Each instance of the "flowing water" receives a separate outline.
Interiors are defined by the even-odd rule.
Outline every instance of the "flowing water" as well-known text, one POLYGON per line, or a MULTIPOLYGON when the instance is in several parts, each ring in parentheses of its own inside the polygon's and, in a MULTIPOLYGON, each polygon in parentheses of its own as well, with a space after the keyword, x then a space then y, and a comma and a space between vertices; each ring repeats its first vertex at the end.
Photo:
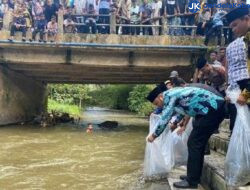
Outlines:
POLYGON ((137 117, 133 114, 121 111, 100 109, 101 108, 90 108, 83 115, 84 117, 81 126, 66 124, 48 128, 42 128, 35 126, 10 126, 0 127, 0 190, 19 190, 23 189, 32 190, 52 189, 89 190, 103 190, 142 189, 167 189, 164 184, 163 186, 157 183, 145 183, 142 177, 142 173, 145 144, 145 139, 148 129, 148 122, 145 118, 137 117), (96 124, 107 120, 114 120, 119 122, 119 128, 112 131, 103 131, 94 126, 94 133, 90 134, 85 132, 87 123, 96 124))

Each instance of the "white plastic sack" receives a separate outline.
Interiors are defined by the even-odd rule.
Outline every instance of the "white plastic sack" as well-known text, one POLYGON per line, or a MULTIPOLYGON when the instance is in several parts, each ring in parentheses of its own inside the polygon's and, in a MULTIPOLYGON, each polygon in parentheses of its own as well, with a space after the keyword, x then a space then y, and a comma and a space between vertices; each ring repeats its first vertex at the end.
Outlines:
MULTIPOLYGON (((146 147, 144 165, 144 176, 147 177, 151 177, 164 175, 170 172, 174 165, 174 155, 172 142, 171 135, 171 131, 168 126, 163 132, 155 141, 151 143, 147 142, 146 147)), ((150 135, 154 132, 157 125, 160 119, 159 115, 151 114, 150 119, 150 135)))
POLYGON ((239 89, 233 90, 227 90, 227 95, 231 100, 232 103, 235 103, 237 110, 237 115, 233 131, 229 145, 225 163, 225 177, 226 181, 229 186, 240 186, 244 185, 250 181, 250 112, 248 106, 242 106, 236 103, 237 98, 238 98, 241 91, 239 89))
POLYGON ((177 166, 186 165, 187 163, 188 155, 188 151, 187 142, 191 132, 193 128, 192 125, 192 118, 191 118, 188 123, 186 127, 186 130, 180 135, 177 134, 177 132, 179 129, 179 127, 174 130, 172 134, 172 140, 174 148, 174 154, 175 166, 177 166))

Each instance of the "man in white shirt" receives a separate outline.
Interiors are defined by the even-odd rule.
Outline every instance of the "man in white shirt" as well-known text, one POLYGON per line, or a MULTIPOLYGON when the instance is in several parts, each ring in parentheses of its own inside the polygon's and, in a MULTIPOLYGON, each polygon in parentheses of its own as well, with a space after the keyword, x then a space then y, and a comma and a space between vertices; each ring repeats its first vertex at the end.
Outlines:
MULTIPOLYGON (((134 24, 136 25, 140 24, 140 17, 139 6, 137 4, 136 0, 132 0, 132 3, 130 13, 130 24, 134 24)), ((139 35, 140 33, 140 27, 134 27, 132 26, 130 30, 131 34, 134 35, 134 34, 139 35)))
POLYGON ((162 7, 162 1, 160 0, 154 0, 152 3, 152 25, 156 25, 152 28, 153 30, 153 35, 159 35, 159 29, 158 25, 159 27, 160 14, 160 10, 162 7))
POLYGON ((81 15, 85 12, 86 8, 86 0, 75 0, 74 3, 75 10, 77 15, 81 15))

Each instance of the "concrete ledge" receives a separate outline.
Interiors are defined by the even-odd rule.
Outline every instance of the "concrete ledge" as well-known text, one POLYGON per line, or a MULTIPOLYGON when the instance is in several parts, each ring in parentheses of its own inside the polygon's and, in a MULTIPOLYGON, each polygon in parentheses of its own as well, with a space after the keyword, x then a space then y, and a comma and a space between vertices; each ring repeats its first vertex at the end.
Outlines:
POLYGON ((220 126, 219 131, 221 133, 212 135, 212 136, 209 141, 210 149, 216 152, 221 154, 226 155, 228 149, 229 139, 230 141, 229 134, 230 136, 229 123, 230 121, 227 119, 225 119, 220 126))
POLYGON ((246 186, 240 187, 233 189, 228 188, 226 185, 226 184, 224 176, 224 168, 225 156, 222 155, 211 151, 211 155, 205 156, 204 164, 203 169, 201 181, 202 186, 207 190, 249 190, 250 188, 250 186, 246 186))
POLYGON ((228 136, 229 136, 229 133, 226 133, 221 131, 219 134, 216 134, 211 137, 209 141, 210 149, 221 154, 226 155, 228 148, 229 140, 230 140, 228 136))
MULTIPOLYGON (((184 36, 170 36, 166 35, 158 36, 136 36, 128 35, 108 34, 60 34, 58 38, 58 42, 79 43, 91 43, 112 44, 125 44, 146 45, 199 45, 203 44, 203 38, 198 37, 184 36)), ((6 40, 8 39, 10 34, 9 31, 0 30, 0 40, 6 40)), ((21 33, 17 31, 15 38, 15 39, 20 41, 21 39, 21 33)), ((31 32, 27 32, 27 40, 31 38, 31 32)))

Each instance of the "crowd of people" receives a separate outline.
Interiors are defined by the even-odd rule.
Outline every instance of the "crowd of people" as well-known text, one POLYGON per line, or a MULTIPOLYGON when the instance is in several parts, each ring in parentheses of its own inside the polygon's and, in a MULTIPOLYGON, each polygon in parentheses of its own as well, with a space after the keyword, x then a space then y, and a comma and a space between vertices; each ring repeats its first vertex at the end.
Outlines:
POLYGON ((231 42, 233 38, 232 31, 228 28, 228 24, 224 16, 229 9, 224 9, 208 8, 208 4, 246 2, 239 0, 201 0, 201 10, 196 13, 190 12, 188 5, 189 1, 183 0, 153 0, 150 2, 147 0, 139 1, 141 0, 0 0, 0 27, 2 27, 4 14, 9 11, 12 11, 13 20, 10 25, 10 41, 12 41, 16 31, 22 31, 23 41, 26 41, 26 32, 31 30, 32 34, 30 41, 35 40, 38 32, 39 34, 39 41, 47 41, 49 36, 52 42, 56 40, 58 29, 57 19, 59 11, 62 11, 64 18, 64 32, 69 33, 97 33, 106 34, 110 33, 111 14, 114 13, 116 20, 116 33, 127 35, 159 35, 163 34, 176 35, 191 35, 193 30, 194 35, 205 36, 205 45, 208 44, 212 36, 216 36, 218 45, 221 45, 222 37, 224 35, 225 44, 231 42), (168 31, 163 31, 163 24, 167 25, 168 31))
POLYGON ((222 47, 217 51, 211 51, 209 56, 203 55, 197 60, 195 72, 192 83, 187 83, 179 76, 177 71, 173 71, 168 79, 165 83, 161 83, 150 92, 147 99, 157 107, 153 114, 158 114, 161 118, 157 125, 155 130, 147 136, 147 141, 153 143, 169 126, 172 130, 179 126, 180 128, 180 134, 184 131, 189 119, 193 119, 193 128, 187 143, 188 150, 187 171, 187 175, 180 177, 181 181, 174 183, 175 187, 183 189, 190 188, 197 188, 200 182, 206 146, 211 135, 218 132, 219 125, 226 118, 230 118, 231 141, 233 136, 235 144, 229 144, 229 150, 232 150, 230 154, 231 158, 226 160, 227 171, 225 172, 226 176, 229 169, 231 173, 225 178, 230 185, 244 185, 250 181, 249 176, 236 176, 243 175, 250 172, 249 157, 250 152, 248 150, 249 142, 249 133, 246 132, 250 126, 250 78, 249 71, 250 67, 249 63, 250 24, 249 8, 238 8, 231 11, 224 16, 237 39, 229 44, 226 48, 222 47), (235 129, 239 130, 234 135, 235 129), (242 138, 239 143, 239 135, 242 138), (235 158, 229 163, 233 156, 235 158), (235 157, 239 158, 238 161, 235 157), (231 180, 235 175, 236 177, 231 180))
MULTIPOLYGON (((166 18, 169 29, 168 34, 173 35, 191 35, 192 28, 184 26, 197 26, 196 35, 205 36, 204 44, 207 45, 215 33, 217 40, 218 50, 210 52, 208 56, 203 55, 197 61, 196 67, 192 83, 187 83, 179 76, 177 71, 172 72, 168 81, 156 87, 147 97, 157 108, 154 113, 160 114, 161 119, 155 131, 147 137, 148 142, 153 142, 165 129, 174 114, 177 114, 171 124, 171 128, 175 128, 179 125, 183 131, 191 116, 193 119, 193 128, 188 141, 188 152, 187 175, 181 177, 182 181, 175 183, 174 186, 178 188, 197 188, 201 175, 206 145, 210 137, 213 133, 217 132, 220 124, 224 118, 230 118, 230 129, 232 133, 238 111, 235 103, 233 103, 226 92, 235 89, 239 89, 240 93, 237 99, 237 104, 241 106, 250 106, 250 92, 249 59, 250 23, 249 8, 230 9, 206 8, 206 4, 217 4, 223 0, 207 0, 207 2, 201 1, 201 11, 195 14, 190 12, 188 8, 188 1, 184 0, 154 0, 151 2, 144 0, 140 2, 136 0, 72 0, 68 1, 60 0, 0 0, 0 16, 2 19, 9 10, 13 16, 13 20, 10 25, 10 36, 9 41, 13 41, 16 31, 22 31, 22 40, 26 42, 26 34, 29 29, 32 33, 32 37, 28 40, 32 41, 36 40, 39 32, 39 42, 56 41, 58 30, 58 14, 61 10, 64 16, 64 32, 69 33, 97 33, 108 34, 110 31, 110 14, 115 13, 117 24, 123 24, 125 25, 116 27, 116 34, 147 35, 160 35, 163 31, 161 27, 163 21, 162 17, 166 18), (226 47, 222 46, 222 33, 225 40, 225 45, 230 44, 226 47)), ((225 0, 224 3, 229 3, 225 0)))

